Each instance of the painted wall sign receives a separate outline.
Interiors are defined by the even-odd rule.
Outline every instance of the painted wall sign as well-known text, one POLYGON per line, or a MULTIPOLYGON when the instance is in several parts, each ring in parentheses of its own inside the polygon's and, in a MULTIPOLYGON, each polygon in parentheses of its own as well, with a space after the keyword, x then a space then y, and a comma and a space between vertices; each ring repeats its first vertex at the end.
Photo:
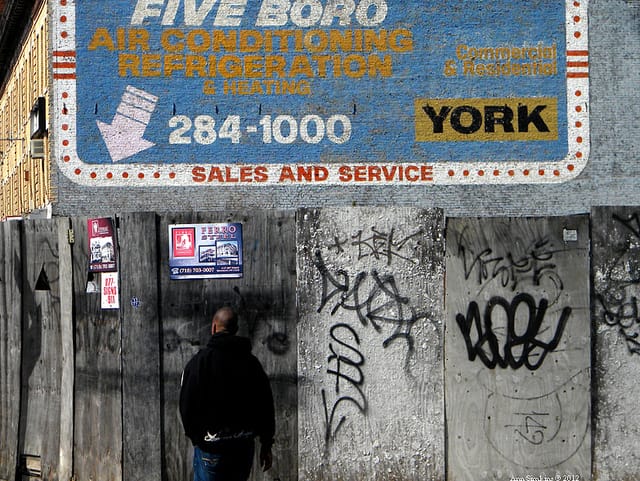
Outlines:
POLYGON ((306 183, 323 184, 419 184, 559 182, 575 177, 586 165, 589 148, 587 19, 587 0, 543 0, 532 2, 493 0, 428 2, 379 0, 123 0, 54 1, 54 109, 60 140, 55 147, 61 170, 77 182, 89 185, 253 185, 306 183))
POLYGON ((243 271, 242 242, 242 223, 214 223, 212 224, 185 224, 169 225, 169 266, 171 279, 230 278, 242 277, 243 271))

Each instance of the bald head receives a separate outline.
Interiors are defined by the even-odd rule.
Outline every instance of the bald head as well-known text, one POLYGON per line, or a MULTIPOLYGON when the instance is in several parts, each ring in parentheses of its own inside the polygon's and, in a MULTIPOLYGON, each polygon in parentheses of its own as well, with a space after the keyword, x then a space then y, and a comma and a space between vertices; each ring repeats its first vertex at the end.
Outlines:
POLYGON ((236 312, 230 307, 221 307, 214 315, 212 321, 212 334, 223 332, 234 334, 238 331, 238 321, 236 312))

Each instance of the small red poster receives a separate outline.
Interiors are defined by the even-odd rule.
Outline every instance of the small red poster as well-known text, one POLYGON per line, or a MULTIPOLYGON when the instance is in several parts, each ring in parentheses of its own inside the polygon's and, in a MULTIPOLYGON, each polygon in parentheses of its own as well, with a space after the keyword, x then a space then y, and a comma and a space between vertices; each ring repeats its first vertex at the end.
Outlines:
POLYGON ((117 271, 116 256, 116 245, 114 235, 113 223, 111 218, 97 218, 93 219, 88 219, 88 234, 90 258, 89 272, 113 272, 117 271))
POLYGON ((174 228, 172 231, 173 258, 191 258, 195 257, 195 228, 191 227, 187 227, 183 228, 174 228))

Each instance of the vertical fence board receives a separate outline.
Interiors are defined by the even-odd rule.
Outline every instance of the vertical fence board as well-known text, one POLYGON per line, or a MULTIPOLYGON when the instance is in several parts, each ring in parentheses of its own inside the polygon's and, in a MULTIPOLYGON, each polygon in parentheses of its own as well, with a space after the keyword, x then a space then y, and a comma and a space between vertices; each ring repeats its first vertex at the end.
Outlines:
POLYGON ((21 386, 20 382, 21 342, 22 337, 21 328, 22 265, 21 252, 20 222, 14 221, 0 223, 0 257, 3 261, 3 267, 0 273, 0 481, 14 481, 17 463, 16 454, 18 450, 18 436, 21 386))
POLYGON ((640 439, 640 413, 638 406, 640 387, 635 377, 640 367, 640 255, 640 207, 599 207, 592 210, 592 246, 593 250, 592 273, 594 281, 592 302, 596 335, 594 369, 597 380, 594 407, 596 420, 594 442, 595 469, 598 481, 627 481, 640 479, 640 453, 631 447, 640 439))
POLYGON ((443 380, 441 363, 444 259, 443 216, 441 210, 363 208, 304 210, 298 213, 298 257, 299 353, 299 424, 300 480, 383 481, 444 480, 443 380))
POLYGON ((120 307, 122 319, 123 419, 123 480, 161 480, 161 418, 160 353, 157 279, 158 271, 157 262, 156 215, 148 214, 127 214, 119 217, 118 239, 120 268, 120 307))
POLYGON ((179 415, 179 392, 182 369, 191 356, 204 345, 207 329, 205 324, 206 318, 210 313, 209 300, 202 295, 202 281, 169 281, 168 262, 168 224, 195 222, 196 215, 185 215, 177 217, 161 217, 158 228, 159 244, 160 311, 162 315, 162 352, 164 405, 163 409, 164 437, 163 441, 165 474, 167 481, 180 481, 192 478, 192 457, 191 445, 184 434, 179 415))
POLYGON ((447 223, 445 366, 446 412, 448 448, 448 479, 459 481, 508 480, 533 476, 551 477, 572 475, 588 481, 591 474, 590 393, 589 236, 587 216, 553 218, 451 219, 447 223))
POLYGON ((252 341, 254 354, 261 360, 270 379, 276 404, 276 442, 274 446, 274 467, 265 475, 254 465, 251 480, 270 479, 292 480, 296 478, 297 466, 297 455, 295 291, 295 232, 293 212, 263 211, 256 210, 249 213, 200 213, 188 215, 162 217, 160 224, 160 256, 161 310, 163 318, 163 373, 165 402, 164 411, 164 435, 166 476, 168 481, 182 481, 191 477, 192 451, 183 431, 178 412, 179 383, 182 370, 192 355, 205 345, 209 338, 211 318, 216 308, 229 303, 238 309, 240 318, 240 335, 249 337, 252 341), (243 222, 244 277, 237 279, 181 280, 169 280, 168 257, 168 225, 179 223, 211 223, 216 222, 243 222))
POLYGON ((59 218, 48 220, 31 220, 23 222, 23 294, 22 298, 23 314, 22 394, 21 403, 20 454, 27 454, 41 457, 42 479, 57 479, 58 473, 60 438, 60 398, 62 363, 61 356, 62 344, 60 318, 60 291, 58 231, 59 218))
POLYGON ((74 399, 73 395, 74 377, 74 345, 73 310, 73 265, 68 234, 70 222, 68 218, 61 218, 58 224, 59 283, 60 327, 61 346, 60 359, 61 364, 60 387, 60 444, 58 476, 61 481, 71 480, 73 474, 72 470, 73 464, 73 427, 74 399))
POLYGON ((87 218, 73 218, 75 241, 72 247, 73 263, 75 317, 75 343, 76 347, 75 372, 74 473, 78 481, 122 481, 122 419, 120 350, 121 346, 120 319, 118 310, 101 310, 100 292, 87 293, 89 256, 87 218))

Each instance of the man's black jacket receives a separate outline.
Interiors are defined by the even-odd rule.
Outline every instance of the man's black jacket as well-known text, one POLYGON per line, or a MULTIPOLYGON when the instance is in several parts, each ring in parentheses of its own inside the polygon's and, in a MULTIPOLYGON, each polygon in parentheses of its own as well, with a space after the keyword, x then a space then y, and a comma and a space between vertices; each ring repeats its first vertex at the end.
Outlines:
POLYGON ((190 438, 193 444, 206 451, 210 449, 217 440, 245 436, 250 433, 259 436, 262 446, 268 448, 272 445, 275 427, 273 399, 269 381, 260 363, 252 353, 249 339, 225 333, 217 333, 212 336, 206 347, 197 353, 187 364, 184 370, 180 395, 180 412, 186 435, 190 438))

